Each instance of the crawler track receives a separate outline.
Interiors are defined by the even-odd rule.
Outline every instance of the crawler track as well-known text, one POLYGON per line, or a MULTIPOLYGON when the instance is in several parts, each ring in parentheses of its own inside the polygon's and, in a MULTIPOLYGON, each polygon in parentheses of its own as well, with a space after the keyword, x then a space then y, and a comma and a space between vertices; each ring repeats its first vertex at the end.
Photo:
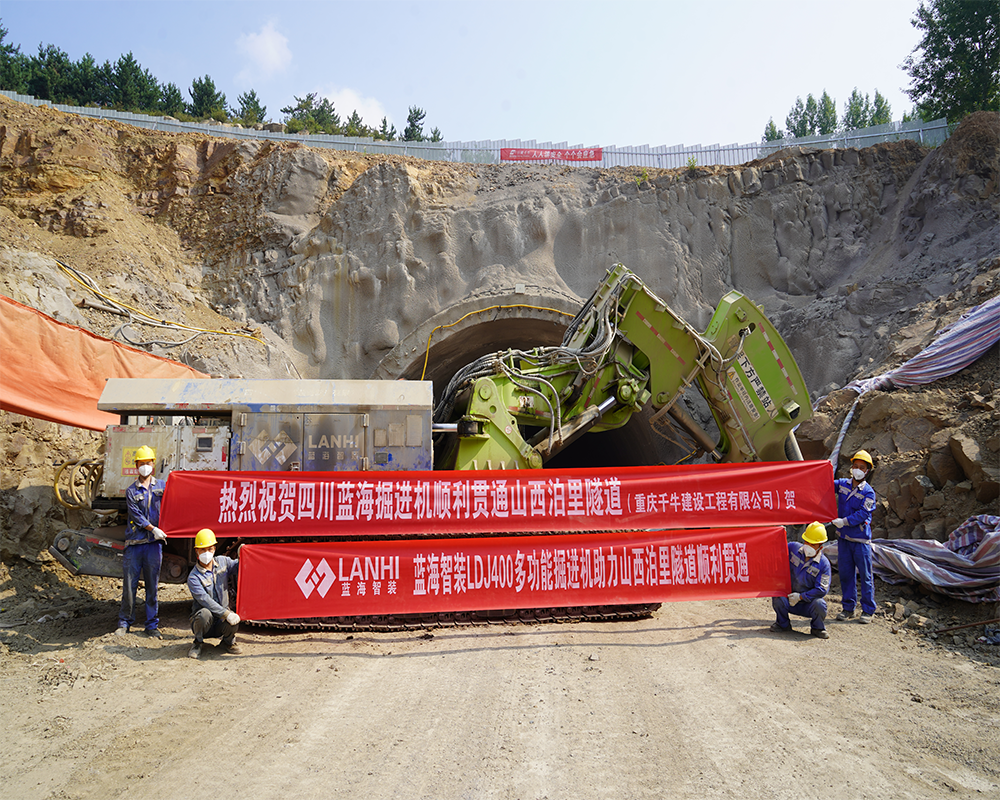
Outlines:
POLYGON ((659 608, 661 604, 638 604, 634 605, 529 609, 410 615, 341 617, 270 620, 246 620, 249 624, 263 627, 310 630, 359 631, 395 631, 424 630, 436 628, 509 624, 530 624, 599 621, 617 621, 646 618, 659 608))

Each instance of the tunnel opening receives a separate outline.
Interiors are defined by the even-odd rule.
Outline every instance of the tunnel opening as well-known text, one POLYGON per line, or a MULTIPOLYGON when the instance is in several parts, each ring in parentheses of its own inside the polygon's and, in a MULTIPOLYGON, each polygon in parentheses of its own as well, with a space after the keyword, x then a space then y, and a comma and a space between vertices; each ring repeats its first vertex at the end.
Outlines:
MULTIPOLYGON (((526 308, 515 314, 479 314, 476 319, 461 326, 436 328, 429 345, 417 350, 411 346, 408 359, 397 365, 394 376, 382 369, 382 376, 411 380, 430 380, 433 384, 435 405, 455 372, 482 356, 511 349, 525 350, 561 344, 570 316, 526 308)), ((636 414, 620 429, 585 434, 545 463, 547 468, 591 468, 674 464, 691 458, 692 450, 679 435, 668 439, 654 431, 650 423, 653 411, 648 407, 636 414)), ((688 393, 697 396, 697 400, 703 399, 696 390, 688 393)))

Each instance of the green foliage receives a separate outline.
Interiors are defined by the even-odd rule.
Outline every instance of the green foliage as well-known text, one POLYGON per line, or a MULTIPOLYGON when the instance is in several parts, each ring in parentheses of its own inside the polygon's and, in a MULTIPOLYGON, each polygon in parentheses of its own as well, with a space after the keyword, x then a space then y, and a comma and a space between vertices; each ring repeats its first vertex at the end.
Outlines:
POLYGON ((357 110, 354 110, 344 126, 344 135, 355 137, 364 137, 371 136, 374 132, 366 126, 357 110))
POLYGON ((397 133, 395 126, 389 126, 387 119, 384 115, 380 127, 374 134, 375 139, 386 141, 396 141, 397 133))
POLYGON ((256 92, 252 88, 249 92, 239 95, 238 99, 239 107, 234 111, 234 116, 241 121, 244 126, 251 127, 256 124, 263 123, 266 117, 266 107, 262 106, 256 92))
POLYGON ((762 141, 765 142, 780 140, 785 138, 785 131, 777 129, 772 116, 766 126, 763 134, 762 141))
POLYGON ((0 24, 0 89, 22 93, 27 93, 28 65, 28 59, 20 51, 20 47, 6 41, 8 30, 0 24))
POLYGON ((303 97, 294 97, 296 105, 283 107, 280 111, 285 117, 286 126, 290 132, 296 133, 305 129, 309 134, 323 133, 335 135, 342 133, 340 117, 336 113, 333 105, 327 98, 317 101, 317 93, 311 93, 303 97), (295 130, 290 126, 295 123, 295 130))
POLYGON ((891 106, 881 94, 876 89, 874 103, 870 101, 867 94, 863 95, 855 87, 844 107, 844 113, 841 124, 841 130, 848 131, 871 127, 892 122, 891 106))
POLYGON ((185 103, 181 91, 174 83, 170 82, 161 87, 161 91, 158 109, 161 113, 180 119, 180 115, 185 114, 185 103))
POLYGON ((1000 4, 994 0, 931 0, 920 3, 910 24, 922 32, 922 39, 901 66, 911 76, 911 88, 905 92, 917 106, 917 111, 924 120, 946 117, 951 124, 976 110, 1000 111, 1000 4))
POLYGON ((693 155, 688 158, 687 163, 687 167, 690 172, 695 172, 698 165, 697 158, 693 155))
POLYGON ((214 119, 219 111, 223 112, 223 117, 221 121, 225 121, 226 98, 224 93, 219 92, 210 76, 206 74, 203 78, 194 80, 189 91, 191 102, 188 106, 188 112, 193 116, 200 119, 210 117, 214 119))
POLYGON ((795 104, 786 117, 786 126, 789 135, 798 138, 814 135, 817 131, 819 107, 817 102, 813 96, 809 94, 805 103, 798 97, 795 104))
POLYGON ((411 106, 408 113, 407 124, 402 136, 402 141, 424 141, 425 139, 423 132, 423 121, 426 115, 425 111, 415 106, 411 106))
POLYGON ((158 108, 161 92, 157 81, 148 70, 141 68, 131 52, 125 55, 120 57, 114 67, 110 70, 111 80, 106 101, 119 110, 152 110, 158 108))
POLYGON ((824 91, 818 104, 817 117, 817 129, 819 134, 824 135, 829 135, 837 131, 837 115, 835 102, 824 89, 824 91))

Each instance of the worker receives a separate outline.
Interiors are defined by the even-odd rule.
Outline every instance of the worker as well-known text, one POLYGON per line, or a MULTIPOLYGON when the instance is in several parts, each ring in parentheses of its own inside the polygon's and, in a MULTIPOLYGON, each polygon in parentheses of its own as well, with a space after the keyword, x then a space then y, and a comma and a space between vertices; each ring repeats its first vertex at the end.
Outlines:
POLYGON ((166 541, 166 534, 159 527, 160 509, 165 483, 153 476, 155 450, 144 444, 135 451, 134 462, 138 476, 126 491, 127 524, 123 568, 123 591, 116 635, 121 636, 128 633, 135 620, 135 606, 140 576, 145 585, 145 633, 152 638, 163 639, 158 624, 158 582, 162 559, 162 542, 166 541))
POLYGON ((777 619, 770 627, 771 632, 787 632, 792 630, 789 614, 811 618, 811 635, 823 639, 830 638, 825 626, 827 607, 825 597, 829 590, 831 579, 831 566, 829 560, 822 553, 821 546, 828 538, 825 526, 817 521, 809 524, 802 535, 802 543, 788 542, 788 550, 792 590, 792 594, 772 598, 772 603, 777 619))
POLYGON ((859 623, 869 624, 876 609, 874 597, 874 584, 872 567, 871 520, 876 501, 875 492, 867 481, 874 466, 871 455, 866 450, 859 450, 852 458, 851 477, 838 479, 834 481, 839 516, 831 522, 837 530, 838 543, 837 556, 842 594, 842 610, 837 616, 838 621, 849 620, 853 617, 857 600, 857 576, 861 576, 861 613, 859 623))
POLYGON ((193 659, 199 658, 205 638, 220 638, 223 649, 230 654, 238 654, 242 651, 234 638, 241 618, 229 608, 229 579, 238 575, 238 559, 215 555, 217 540, 213 531, 207 528, 199 531, 196 535, 194 546, 197 562, 188 577, 188 587, 193 598, 191 620, 194 642, 188 654, 193 659))

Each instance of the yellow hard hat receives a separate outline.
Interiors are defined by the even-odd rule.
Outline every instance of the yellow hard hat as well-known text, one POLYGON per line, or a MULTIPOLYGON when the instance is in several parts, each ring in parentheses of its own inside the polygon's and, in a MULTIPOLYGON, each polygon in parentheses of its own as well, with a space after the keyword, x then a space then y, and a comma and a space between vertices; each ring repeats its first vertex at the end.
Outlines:
POLYGON ((873 461, 871 455, 867 451, 863 450, 859 450, 852 458, 852 462, 855 460, 861 460, 868 463, 870 467, 874 467, 873 461))
POLYGON ((217 544, 216 536, 212 530, 207 528, 201 530, 196 534, 194 546, 196 548, 206 548, 217 544))
POLYGON ((154 461, 156 457, 155 452, 151 447, 144 445, 136 450, 134 457, 134 462, 145 461, 154 461))
POLYGON ((802 535, 802 540, 810 544, 817 545, 826 542, 828 538, 825 526, 820 522, 816 521, 809 524, 802 535))

